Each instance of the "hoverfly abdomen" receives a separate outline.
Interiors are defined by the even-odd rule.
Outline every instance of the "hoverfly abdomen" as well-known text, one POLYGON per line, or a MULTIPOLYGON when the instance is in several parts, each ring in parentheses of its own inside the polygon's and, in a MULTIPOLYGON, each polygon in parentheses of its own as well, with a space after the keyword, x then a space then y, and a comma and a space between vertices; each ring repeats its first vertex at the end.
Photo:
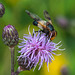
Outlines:
POLYGON ((34 22, 33 20, 33 25, 38 26, 38 22, 35 20, 34 22))

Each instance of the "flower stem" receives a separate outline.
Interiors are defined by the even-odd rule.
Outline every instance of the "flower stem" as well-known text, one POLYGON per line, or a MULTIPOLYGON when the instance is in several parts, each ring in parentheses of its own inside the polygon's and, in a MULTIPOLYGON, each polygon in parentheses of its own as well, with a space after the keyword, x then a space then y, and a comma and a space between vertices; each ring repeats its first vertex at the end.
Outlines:
POLYGON ((18 75, 21 71, 19 66, 17 70, 15 73, 15 75, 18 75))
POLYGON ((17 75, 21 72, 17 71, 16 70, 15 75, 17 75))
POLYGON ((11 50, 11 75, 14 75, 14 47, 10 48, 11 50))

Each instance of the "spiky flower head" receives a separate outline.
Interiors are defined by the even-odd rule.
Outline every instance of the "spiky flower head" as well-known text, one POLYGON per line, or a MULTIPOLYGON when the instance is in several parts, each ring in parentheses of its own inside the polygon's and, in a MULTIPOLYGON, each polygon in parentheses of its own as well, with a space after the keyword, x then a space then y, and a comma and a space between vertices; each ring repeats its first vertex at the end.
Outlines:
POLYGON ((5 26, 3 29, 3 31, 2 36, 4 44, 10 47, 15 47, 13 46, 17 45, 19 38, 18 33, 14 26, 13 26, 9 24, 10 25, 5 26))
POLYGON ((41 32, 35 33, 33 29, 33 33, 34 35, 33 37, 29 31, 29 35, 26 35, 26 33, 23 37, 23 39, 21 39, 22 41, 18 47, 22 49, 18 52, 20 53, 21 53, 21 54, 18 59, 19 61, 21 57, 22 58, 26 58, 26 57, 30 59, 31 61, 30 63, 29 61, 26 67, 32 67, 30 66, 34 65, 34 69, 33 70, 35 69, 38 63, 39 63, 39 69, 38 69, 39 71, 42 66, 44 61, 45 62, 47 63, 47 67, 48 65, 51 61, 52 60, 54 59, 53 55, 58 55, 53 51, 62 50, 64 49, 60 49, 58 48, 62 45, 58 46, 58 44, 61 42, 57 43, 57 44, 51 41, 49 40, 51 39, 48 39, 45 33, 39 33, 41 32), (31 65, 32 61, 34 64, 31 65))
POLYGON ((4 15, 5 11, 4 5, 1 3, 0 4, 0 17, 2 17, 4 15))

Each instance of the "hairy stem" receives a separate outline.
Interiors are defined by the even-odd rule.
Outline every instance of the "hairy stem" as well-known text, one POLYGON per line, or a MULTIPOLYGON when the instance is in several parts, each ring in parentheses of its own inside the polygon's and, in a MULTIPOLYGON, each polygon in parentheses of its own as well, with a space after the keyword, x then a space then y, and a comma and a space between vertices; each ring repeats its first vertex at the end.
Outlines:
POLYGON ((10 48, 11 50, 11 75, 14 75, 14 47, 10 48))
POLYGON ((19 73, 21 72, 17 71, 16 70, 15 75, 19 75, 19 73))

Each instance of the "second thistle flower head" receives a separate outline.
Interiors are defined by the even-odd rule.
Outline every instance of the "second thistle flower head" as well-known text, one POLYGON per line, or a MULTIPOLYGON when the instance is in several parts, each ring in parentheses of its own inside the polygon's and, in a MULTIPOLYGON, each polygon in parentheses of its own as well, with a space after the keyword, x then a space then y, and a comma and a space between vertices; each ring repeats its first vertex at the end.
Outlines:
POLYGON ((58 46, 58 45, 60 42, 57 44, 53 42, 50 41, 50 39, 48 39, 45 33, 39 33, 41 32, 35 33, 33 29, 34 36, 33 37, 29 31, 29 35, 27 35, 25 34, 23 39, 20 39, 24 41, 22 43, 21 41, 19 48, 20 48, 22 49, 18 52, 20 53, 21 53, 21 54, 18 59, 19 60, 21 58, 26 58, 26 57, 30 59, 31 61, 30 63, 29 61, 26 67, 29 67, 30 65, 30 67, 33 66, 33 64, 31 65, 32 61, 34 63, 34 70, 39 62, 39 69, 38 69, 39 71, 42 66, 44 61, 45 62, 47 63, 47 67, 48 65, 51 61, 52 60, 54 59, 53 54, 55 55, 57 54, 53 52, 59 50, 63 50, 58 48, 62 45, 58 46))
POLYGON ((17 45, 19 39, 17 29, 16 31, 15 27, 9 24, 10 25, 5 26, 3 30, 2 36, 4 44, 10 47, 15 47, 13 46, 17 45))

